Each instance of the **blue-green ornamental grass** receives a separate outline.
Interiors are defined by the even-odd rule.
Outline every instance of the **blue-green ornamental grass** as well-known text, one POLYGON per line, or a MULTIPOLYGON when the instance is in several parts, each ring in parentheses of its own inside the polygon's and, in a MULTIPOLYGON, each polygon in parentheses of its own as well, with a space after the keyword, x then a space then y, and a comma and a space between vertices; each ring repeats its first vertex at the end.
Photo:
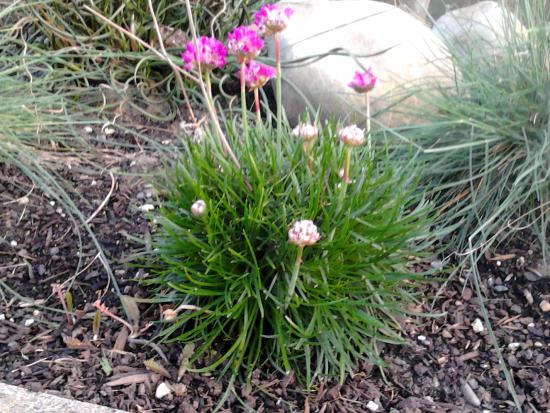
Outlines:
MULTIPOLYGON (((164 328, 160 337, 163 341, 195 343, 196 349, 191 364, 196 371, 227 370, 248 375, 257 368, 275 368, 287 373, 293 370, 299 378, 309 384, 316 378, 337 375, 342 380, 360 361, 379 362, 376 342, 401 343, 400 323, 414 297, 417 285, 422 276, 414 271, 415 264, 422 260, 427 250, 430 207, 413 193, 418 175, 411 169, 396 170, 384 161, 385 151, 374 157, 364 146, 353 148, 349 181, 343 181, 340 174, 344 159, 344 145, 338 138, 337 125, 329 124, 321 128, 318 139, 307 144, 287 129, 278 139, 276 130, 259 125, 251 129, 246 141, 229 126, 227 135, 240 162, 240 169, 223 154, 217 139, 206 132, 203 143, 187 141, 180 159, 170 172, 164 189, 167 199, 157 219, 159 226, 150 263, 153 275, 147 282, 156 287, 159 296, 172 298, 173 305, 165 311, 164 328), (312 221, 319 235, 309 231, 301 241, 289 233, 296 221, 312 221)), ((313 229, 308 222, 299 228, 313 229)))

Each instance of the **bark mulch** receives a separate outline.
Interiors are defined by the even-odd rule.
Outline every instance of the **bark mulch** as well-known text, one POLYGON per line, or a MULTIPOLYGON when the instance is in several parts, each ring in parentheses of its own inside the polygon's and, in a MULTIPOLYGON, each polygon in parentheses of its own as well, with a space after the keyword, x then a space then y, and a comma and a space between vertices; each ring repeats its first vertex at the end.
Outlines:
MULTIPOLYGON (((124 315, 104 266, 89 235, 71 221, 68 212, 36 188, 12 166, 0 165, 0 381, 32 389, 135 412, 211 412, 227 389, 228 380, 184 371, 189 349, 179 345, 155 345, 148 342, 158 331, 161 306, 140 301, 148 294, 137 281, 147 276, 147 271, 128 265, 135 254, 147 249, 151 231, 143 205, 157 205, 155 190, 142 175, 142 171, 158 167, 159 159, 138 149, 110 149, 105 151, 109 156, 93 161, 114 168, 114 186, 110 173, 82 165, 59 162, 59 174, 74 186, 73 197, 86 218, 98 211, 90 223, 123 294, 133 298, 139 310, 139 327, 145 330, 136 338, 129 337, 128 330, 119 322, 103 316, 99 331, 94 332, 94 301, 99 297, 115 314, 124 315), (61 283, 72 294, 75 317, 69 324, 57 292, 61 283), (154 395, 168 385, 170 393, 161 399, 154 395)), ((478 298, 466 273, 450 282, 430 308, 441 283, 427 284, 425 294, 426 300, 417 311, 430 311, 438 316, 403 320, 404 334, 411 340, 408 346, 383 346, 382 352, 387 365, 383 371, 373 365, 363 365, 342 385, 332 382, 319 383, 309 392, 296 384, 292 376, 284 377, 267 371, 257 372, 249 384, 235 384, 221 411, 306 412, 390 412, 511 412, 515 409, 480 309, 478 298)), ((519 234, 512 245, 503 246, 489 252, 482 264, 482 290, 486 297, 489 317, 504 359, 511 372, 524 412, 550 412, 550 314, 544 303, 550 299, 550 270, 543 266, 537 243, 527 234, 519 234)))

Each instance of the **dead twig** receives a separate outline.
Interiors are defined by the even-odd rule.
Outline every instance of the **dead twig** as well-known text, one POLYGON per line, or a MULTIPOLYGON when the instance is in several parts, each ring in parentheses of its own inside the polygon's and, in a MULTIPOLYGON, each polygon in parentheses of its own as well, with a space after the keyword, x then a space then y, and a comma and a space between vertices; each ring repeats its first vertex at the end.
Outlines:
POLYGON ((114 190, 116 182, 114 176, 110 170, 109 172, 111 179, 111 186, 109 191, 107 195, 98 207, 92 214, 85 222, 86 224, 90 224, 91 222, 99 213, 105 206, 108 202, 114 190))

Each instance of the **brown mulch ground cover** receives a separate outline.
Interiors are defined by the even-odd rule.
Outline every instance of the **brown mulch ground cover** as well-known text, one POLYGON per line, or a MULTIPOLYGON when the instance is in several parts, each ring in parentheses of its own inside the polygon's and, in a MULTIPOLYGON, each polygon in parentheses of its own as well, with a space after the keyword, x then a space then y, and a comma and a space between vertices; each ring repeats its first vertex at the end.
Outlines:
MULTIPOLYGON (((97 336, 93 331, 94 301, 99 297, 115 314, 124 315, 106 271, 89 236, 80 228, 81 241, 67 213, 53 200, 44 195, 13 167, 0 164, 0 364, 0 380, 7 383, 135 412, 211 412, 227 388, 227 380, 185 371, 186 353, 180 345, 150 345, 149 341, 158 331, 161 305, 141 302, 149 293, 137 282, 148 275, 146 269, 133 268, 129 263, 135 254, 146 249, 152 230, 142 206, 149 204, 157 207, 157 193, 142 175, 143 170, 157 168, 160 161, 138 148, 148 146, 142 141, 135 149, 111 148, 93 162, 107 167, 102 171, 76 163, 59 162, 59 174, 73 185, 78 206, 86 218, 98 211, 91 223, 123 294, 138 299, 139 327, 145 330, 136 338, 129 337, 127 329, 118 321, 103 317, 97 336), (72 292, 75 312, 74 323, 69 323, 60 301, 52 286, 63 283, 72 292), (160 383, 170 385, 171 393, 160 400, 154 396, 160 383), (152 359, 156 362, 147 368, 143 361, 152 359), (114 170, 114 185, 108 170, 114 170)), ((332 382, 321 383, 308 392, 296 384, 292 376, 286 377, 265 371, 257 372, 249 383, 235 385, 221 411, 244 411, 365 412, 377 405, 380 412, 511 412, 515 411, 473 287, 464 274, 453 279, 437 299, 432 310, 436 317, 403 320, 404 334, 411 340, 408 346, 386 346, 381 350, 387 364, 383 375, 376 366, 364 365, 342 385, 332 382)), ((490 251, 482 264, 482 284, 492 325, 505 361, 509 367, 525 412, 550 412, 550 312, 543 312, 544 300, 550 300, 550 273, 542 264, 537 243, 528 233, 517 234, 513 244, 490 251)), ((425 301, 418 311, 428 311, 441 283, 426 285, 425 301)))

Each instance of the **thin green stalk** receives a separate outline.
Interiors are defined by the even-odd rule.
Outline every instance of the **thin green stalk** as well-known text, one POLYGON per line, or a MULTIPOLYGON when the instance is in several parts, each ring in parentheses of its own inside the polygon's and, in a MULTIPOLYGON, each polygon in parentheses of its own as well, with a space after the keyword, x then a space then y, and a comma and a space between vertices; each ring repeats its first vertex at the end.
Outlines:
POLYGON ((344 166, 344 170, 343 174, 342 179, 344 181, 344 185, 350 182, 350 176, 351 156, 351 147, 350 147, 346 145, 344 149, 345 153, 344 166))
POLYGON ((367 147, 370 155, 372 152, 372 148, 371 127, 371 121, 370 100, 370 95, 369 93, 365 93, 366 113, 366 121, 367 143, 367 147))
POLYGON ((282 79, 281 56, 281 47, 279 34, 278 33, 274 35, 276 50, 276 62, 277 82, 276 87, 277 99, 277 133, 279 137, 282 132, 282 79))
POLYGON ((293 269, 292 276, 290 281, 288 290, 288 294, 286 298, 285 309, 289 307, 288 306, 293 296, 297 281, 302 261, 303 251, 303 247, 299 247, 293 269))
POLYGON ((255 107, 256 113, 256 117, 258 125, 261 125, 261 120, 262 122, 261 116, 260 103, 259 94, 259 90, 260 89, 256 88, 254 90, 255 107))
POLYGON ((247 116, 246 93, 246 86, 245 77, 246 65, 244 61, 241 64, 240 76, 241 96, 241 101, 242 123, 243 133, 245 141, 249 140, 248 139, 248 133, 247 116))

